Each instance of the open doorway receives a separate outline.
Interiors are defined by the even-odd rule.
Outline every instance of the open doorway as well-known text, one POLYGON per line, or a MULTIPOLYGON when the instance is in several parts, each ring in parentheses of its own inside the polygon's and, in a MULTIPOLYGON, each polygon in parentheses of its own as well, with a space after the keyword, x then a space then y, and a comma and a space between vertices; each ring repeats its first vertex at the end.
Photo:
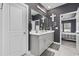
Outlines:
POLYGON ((75 48, 76 48, 76 16, 75 18, 76 14, 76 11, 72 11, 74 12, 71 12, 63 14, 60 15, 60 44, 68 47, 75 48))

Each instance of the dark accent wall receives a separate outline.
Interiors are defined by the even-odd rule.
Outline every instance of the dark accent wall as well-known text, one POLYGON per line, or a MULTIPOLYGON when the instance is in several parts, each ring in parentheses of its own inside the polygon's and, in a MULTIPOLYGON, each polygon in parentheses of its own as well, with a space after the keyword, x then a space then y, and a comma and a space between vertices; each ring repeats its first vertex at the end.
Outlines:
MULTIPOLYGON (((54 37, 54 41, 56 42, 60 42, 60 14, 68 13, 69 12, 76 11, 79 6, 79 3, 69 3, 65 4, 56 8, 49 10, 48 11, 47 16, 48 14, 48 18, 53 12, 56 16, 55 19, 56 24, 57 22, 58 30, 55 30, 54 37)), ((49 24, 52 23, 50 22, 51 18, 49 18, 49 24)))

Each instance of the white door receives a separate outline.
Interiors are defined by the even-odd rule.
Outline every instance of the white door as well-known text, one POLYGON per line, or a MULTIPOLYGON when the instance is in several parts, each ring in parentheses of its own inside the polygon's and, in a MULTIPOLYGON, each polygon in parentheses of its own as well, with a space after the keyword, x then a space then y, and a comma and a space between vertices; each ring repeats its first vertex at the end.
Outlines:
POLYGON ((2 54, 2 14, 1 3, 0 4, 0 57, 2 54))
POLYGON ((22 55, 27 52, 28 46, 28 40, 27 42, 28 38, 28 21, 27 23, 28 19, 27 15, 28 17, 27 13, 28 15, 27 9, 28 11, 28 7, 24 6, 23 4, 15 3, 10 3, 12 4, 8 3, 10 4, 6 3, 8 4, 3 4, 4 8, 3 6, 3 30, 4 28, 3 35, 4 36, 3 40, 4 38, 3 43, 3 55, 14 55, 12 56, 22 55))

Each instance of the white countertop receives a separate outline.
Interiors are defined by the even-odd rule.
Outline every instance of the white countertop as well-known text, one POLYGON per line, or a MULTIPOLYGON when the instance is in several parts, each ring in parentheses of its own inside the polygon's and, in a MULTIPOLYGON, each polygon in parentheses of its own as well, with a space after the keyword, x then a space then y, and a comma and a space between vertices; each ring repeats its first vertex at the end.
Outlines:
POLYGON ((49 33, 53 33, 55 31, 53 30, 45 30, 47 31, 43 30, 45 31, 41 30, 40 32, 39 30, 37 34, 35 31, 31 31, 30 34, 35 35, 41 35, 49 33))

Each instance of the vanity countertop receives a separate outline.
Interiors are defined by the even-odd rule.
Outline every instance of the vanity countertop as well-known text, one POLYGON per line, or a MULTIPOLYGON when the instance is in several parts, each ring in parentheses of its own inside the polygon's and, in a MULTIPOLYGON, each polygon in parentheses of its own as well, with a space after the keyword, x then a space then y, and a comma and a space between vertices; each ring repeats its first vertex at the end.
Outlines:
POLYGON ((41 30, 36 33, 35 31, 31 31, 30 34, 33 35, 41 35, 54 32, 54 30, 41 30))

